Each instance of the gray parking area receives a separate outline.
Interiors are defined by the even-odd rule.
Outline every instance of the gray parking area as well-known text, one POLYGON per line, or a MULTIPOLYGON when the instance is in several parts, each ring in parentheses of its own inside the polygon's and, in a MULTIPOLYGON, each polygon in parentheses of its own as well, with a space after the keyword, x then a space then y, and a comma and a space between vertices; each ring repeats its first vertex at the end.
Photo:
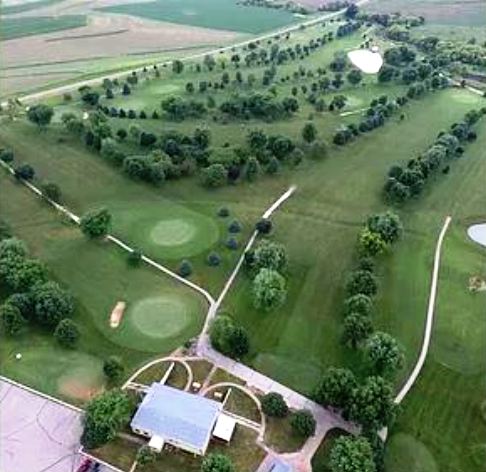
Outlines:
POLYGON ((82 429, 80 411, 66 405, 51 400, 0 377, 0 472, 71 472, 76 471, 79 461, 77 453, 82 429))

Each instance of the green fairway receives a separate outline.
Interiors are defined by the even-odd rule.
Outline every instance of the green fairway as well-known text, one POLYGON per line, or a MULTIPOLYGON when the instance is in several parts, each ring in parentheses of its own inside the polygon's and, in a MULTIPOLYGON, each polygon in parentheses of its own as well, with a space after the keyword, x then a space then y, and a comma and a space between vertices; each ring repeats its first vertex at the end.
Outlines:
POLYGON ((203 3, 197 0, 154 0, 146 3, 131 3, 102 8, 102 11, 125 14, 156 20, 215 29, 229 30, 250 33, 256 33, 284 26, 296 20, 295 16, 288 11, 238 5, 236 0, 205 0, 203 3))
POLYGON ((22 37, 42 34, 71 29, 81 27, 86 25, 87 19, 86 15, 67 15, 58 17, 31 17, 9 18, 2 18, 0 21, 0 40, 8 40, 22 37))

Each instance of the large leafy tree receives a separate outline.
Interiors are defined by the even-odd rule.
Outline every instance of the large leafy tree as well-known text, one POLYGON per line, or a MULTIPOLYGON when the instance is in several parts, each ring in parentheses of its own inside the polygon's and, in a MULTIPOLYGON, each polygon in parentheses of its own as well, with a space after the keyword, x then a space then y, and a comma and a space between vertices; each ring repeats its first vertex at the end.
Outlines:
POLYGON ((293 413, 290 420, 291 426, 294 432, 298 435, 306 438, 314 435, 316 428, 316 421, 310 410, 305 410, 300 410, 293 413))
POLYGON ((348 278, 346 286, 346 290, 350 296, 359 294, 363 294, 367 296, 372 296, 376 294, 378 288, 376 279, 373 274, 367 271, 363 270, 359 270, 352 272, 348 278))
POLYGON ((133 405, 127 394, 119 390, 111 390, 105 392, 94 398, 88 403, 83 420, 84 426, 84 430, 81 439, 82 444, 88 449, 94 449, 100 447, 116 437, 116 435, 122 428, 129 421, 133 405))
POLYGON ((372 367, 375 373, 379 375, 394 374, 403 367, 405 357, 403 348, 394 337, 387 333, 381 332, 375 332, 368 340, 365 346, 365 357, 367 361, 372 367))
POLYGON ((210 332, 210 340, 213 347, 224 354, 234 358, 240 358, 249 352, 249 337, 247 331, 242 327, 237 325, 232 318, 226 315, 218 315, 211 325, 210 332))
POLYGON ((356 312, 348 314, 344 320, 343 333, 343 342, 351 347, 355 349, 363 343, 370 335, 373 331, 373 326, 371 317, 356 312))
POLYGON ((9 336, 14 336, 19 334, 22 330, 26 324, 26 320, 21 314, 20 310, 15 306, 9 303, 5 303, 0 306, 0 321, 3 329, 5 333, 9 336))
POLYGON ((80 222, 81 230, 84 234, 91 238, 96 238, 105 236, 108 232, 110 228, 111 224, 111 215, 106 208, 95 210, 87 213, 82 217, 80 222))
POLYGON ((344 436, 337 439, 332 448, 330 454, 330 468, 332 472, 376 472, 376 467, 373 458, 373 451, 371 446, 367 439, 363 437, 344 436))
POLYGON ((263 396, 261 400, 262 411, 268 416, 282 418, 288 415, 289 411, 288 406, 283 397, 280 393, 270 392, 263 396))
POLYGON ((254 252, 253 266, 258 271, 263 268, 274 270, 278 272, 282 272, 286 269, 287 263, 287 255, 285 247, 281 244, 264 238, 258 245, 254 252))
POLYGON ((27 116, 30 121, 34 123, 40 128, 44 128, 50 123, 53 116, 54 112, 52 107, 44 104, 38 104, 30 107, 27 113, 27 116))
POLYGON ((229 457, 223 454, 215 453, 209 453, 203 460, 201 467, 201 472, 235 472, 235 468, 229 457))
POLYGON ((61 319, 67 318, 71 316, 74 309, 73 299, 69 292, 63 289, 56 283, 51 281, 35 286, 33 290, 33 297, 34 311, 36 319, 39 323, 50 327, 54 327, 59 323, 61 319))
POLYGON ((369 230, 380 235, 381 239, 387 243, 391 244, 397 241, 403 233, 403 226, 398 215, 391 211, 386 211, 388 212, 373 215, 368 218, 367 225, 369 230))
POLYGON ((253 298, 255 307, 266 311, 270 311, 281 306, 284 302, 286 298, 286 286, 285 279, 277 271, 265 268, 262 268, 256 276, 253 282, 253 298))
POLYGON ((67 348, 73 348, 78 341, 80 334, 79 330, 77 326, 71 319, 65 318, 60 321, 56 327, 54 332, 54 336, 60 345, 67 348))
POLYGON ((373 376, 367 378, 360 386, 354 389, 348 410, 349 417, 361 425, 367 431, 377 431, 391 423, 395 417, 396 407, 393 401, 393 389, 392 385, 379 376, 373 376))
POLYGON ((332 406, 336 408, 345 409, 349 407, 353 392, 357 385, 357 382, 353 372, 348 369, 331 367, 327 370, 317 386, 314 393, 315 400, 324 406, 332 406))

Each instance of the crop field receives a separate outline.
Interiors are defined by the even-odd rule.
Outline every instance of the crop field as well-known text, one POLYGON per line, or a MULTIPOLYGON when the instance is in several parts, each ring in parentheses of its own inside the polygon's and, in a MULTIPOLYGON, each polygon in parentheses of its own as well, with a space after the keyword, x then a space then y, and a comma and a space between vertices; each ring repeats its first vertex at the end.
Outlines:
POLYGON ((52 17, 33 17, 11 18, 5 18, 1 19, 0 36, 0 40, 4 41, 27 36, 33 36, 48 33, 56 32, 85 26, 87 21, 87 17, 82 15, 66 15, 58 18, 52 17))
POLYGON ((125 14, 151 19, 212 29, 220 29, 254 34, 284 26, 296 21, 296 17, 288 11, 238 5, 236 0, 207 0, 203 2, 196 0, 154 0, 156 1, 141 4, 131 3, 104 8, 102 11, 125 14))

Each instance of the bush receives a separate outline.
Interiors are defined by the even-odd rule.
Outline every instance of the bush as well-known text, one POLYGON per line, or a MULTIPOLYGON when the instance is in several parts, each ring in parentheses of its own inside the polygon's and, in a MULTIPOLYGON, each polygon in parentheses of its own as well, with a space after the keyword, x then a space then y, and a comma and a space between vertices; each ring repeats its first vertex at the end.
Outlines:
POLYGON ((228 217, 230 214, 230 213, 229 209, 225 207, 221 207, 218 211, 217 214, 219 217, 224 218, 228 217))
POLYGON ((359 294, 363 294, 368 296, 372 296, 376 294, 378 287, 376 279, 369 271, 358 270, 351 273, 346 284, 346 289, 347 293, 351 296, 359 294))
POLYGON ((210 453, 203 459, 201 467, 201 472, 235 472, 235 468, 233 464, 230 459, 226 455, 217 453, 210 453))
POLYGON ((265 415, 272 417, 282 418, 287 416, 289 412, 289 408, 282 395, 278 393, 274 392, 270 392, 262 397, 261 400, 262 411, 263 411, 265 415))
POLYGON ((233 220, 229 225, 228 227, 228 231, 231 233, 237 233, 241 232, 242 228, 242 227, 241 223, 237 220, 233 220))
POLYGON ((231 237, 226 242, 226 247, 231 250, 236 250, 238 247, 238 242, 235 238, 231 237))
POLYGON ((142 251, 138 249, 134 249, 133 251, 128 254, 127 260, 129 265, 133 267, 136 267, 140 265, 142 261, 142 257, 143 255, 142 251))
POLYGON ((12 150, 6 149, 0 149, 0 160, 6 163, 9 163, 13 161, 14 159, 14 154, 12 150))
POLYGON ((262 218, 256 223, 255 228, 260 234, 268 235, 271 232, 272 228, 272 221, 266 218, 262 218))
POLYGON ((309 410, 300 410, 292 414, 290 421, 291 426, 294 432, 298 435, 307 438, 315 434, 316 425, 316 421, 312 414, 309 410))
POLYGON ((150 447, 147 445, 143 445, 138 449, 136 457, 137 463, 142 467, 147 464, 149 464, 155 462, 157 455, 155 451, 150 447))
POLYGON ((17 179, 22 179, 28 181, 29 181, 33 180, 35 173, 35 171, 31 165, 27 164, 24 164, 17 166, 14 171, 14 174, 17 179))
POLYGON ((121 361, 118 357, 114 356, 110 356, 109 358, 104 361, 103 367, 103 371, 106 377, 111 381, 115 381, 119 380, 122 376, 124 372, 124 367, 121 361))
POLYGON ((77 326, 74 322, 69 319, 62 319, 58 324, 54 332, 54 336, 60 345, 67 348, 73 348, 79 340, 80 334, 79 330, 77 326))
POLYGON ((57 203, 60 203, 61 199, 61 191, 58 185, 54 183, 46 183, 41 186, 41 190, 44 196, 53 201, 57 203))
POLYGON ((101 209, 92 211, 85 214, 81 219, 80 224, 82 233, 89 237, 94 238, 101 237, 105 236, 108 232, 111 224, 111 215, 107 209, 103 208, 101 209))
POLYGON ((6 335, 11 336, 15 336, 19 334, 22 330, 26 324, 26 321, 17 307, 9 303, 4 303, 0 308, 0 321, 4 331, 6 335))
POLYGON ((219 254, 215 252, 211 252, 207 257, 207 264, 214 267, 217 266, 219 266, 221 262, 221 258, 219 254))
POLYGON ((192 264, 187 260, 183 260, 180 264, 178 270, 179 275, 184 278, 188 277, 192 274, 193 270, 192 264))

